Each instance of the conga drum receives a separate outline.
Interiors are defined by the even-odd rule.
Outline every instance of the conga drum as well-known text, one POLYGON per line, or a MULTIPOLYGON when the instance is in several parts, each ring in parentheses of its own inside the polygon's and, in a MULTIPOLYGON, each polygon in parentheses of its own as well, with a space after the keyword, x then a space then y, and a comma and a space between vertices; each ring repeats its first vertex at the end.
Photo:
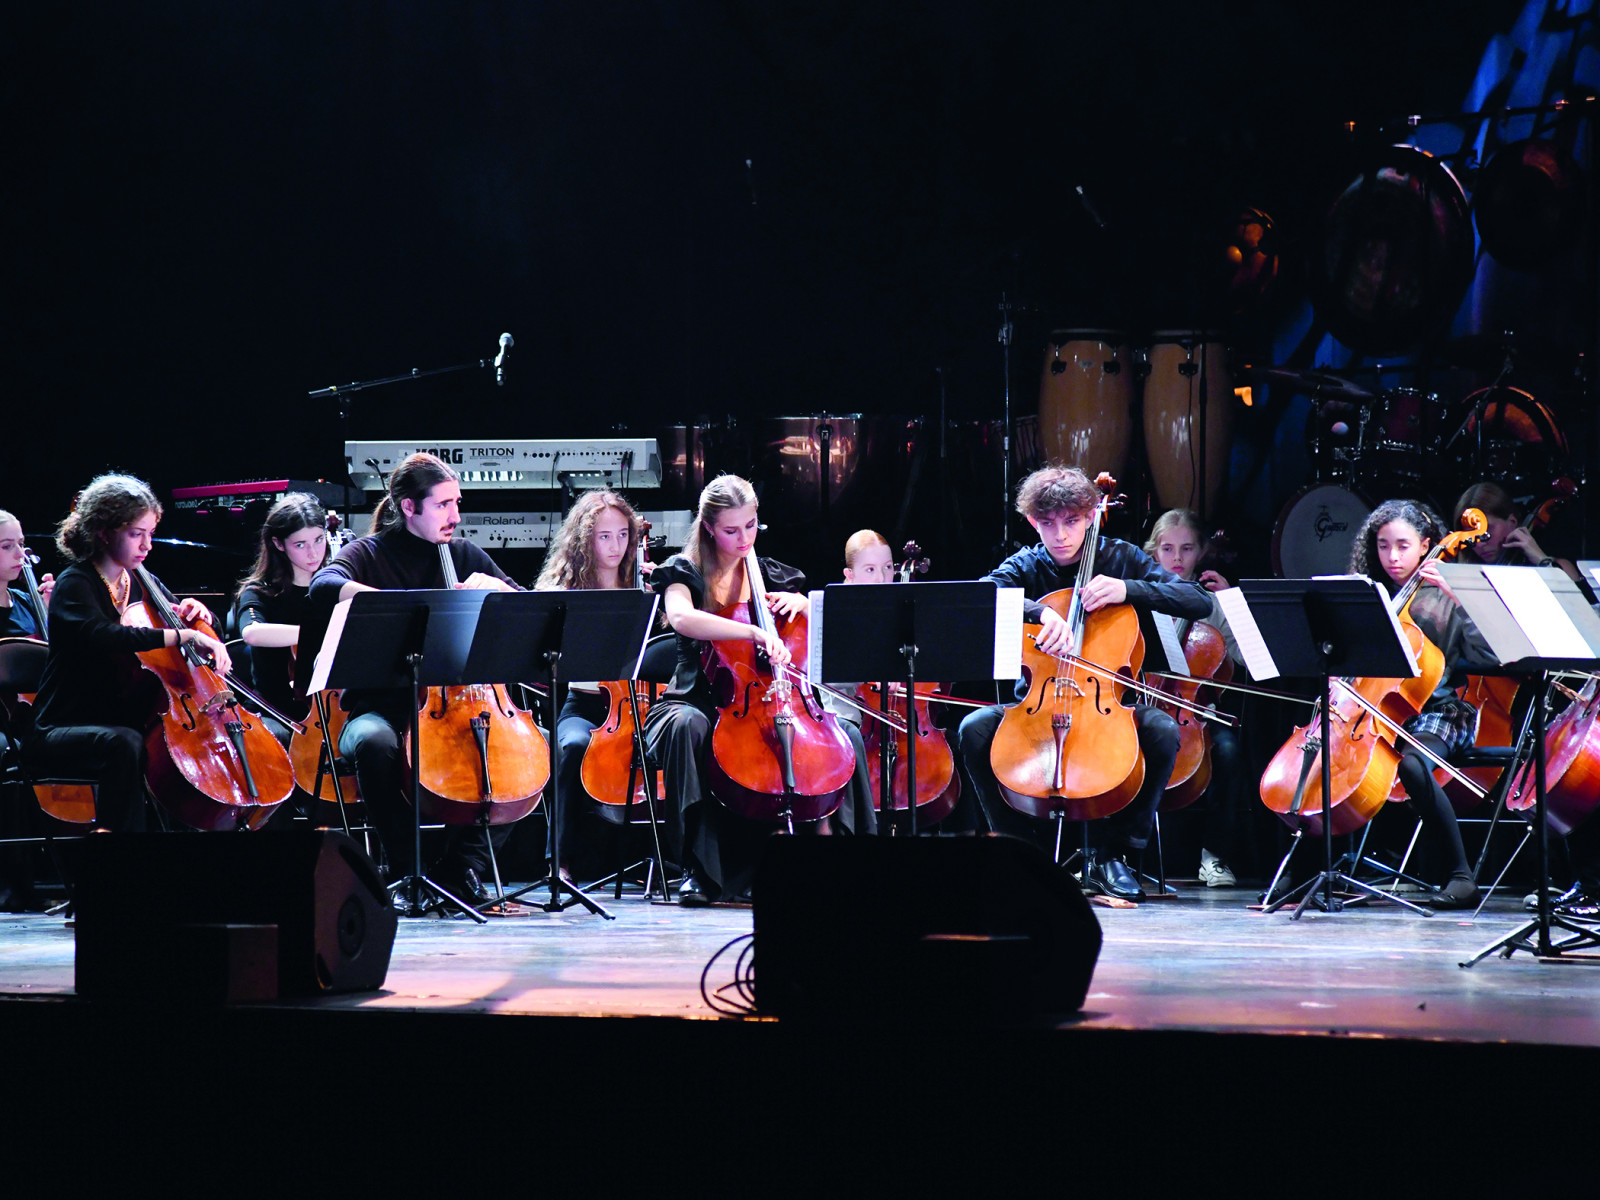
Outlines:
POLYGON ((1041 378, 1038 421, 1039 444, 1046 461, 1059 465, 1080 467, 1091 476, 1105 470, 1120 478, 1126 465, 1132 432, 1131 417, 1134 381, 1124 334, 1103 330, 1063 330, 1052 333, 1046 347, 1041 378))
POLYGON ((1145 383, 1143 417, 1146 452, 1156 498, 1162 509, 1187 508, 1205 515, 1216 513, 1218 499, 1224 492, 1229 473, 1234 413, 1233 383, 1220 334, 1191 331, 1161 331, 1153 334, 1149 354, 1150 373, 1145 383), (1204 502, 1199 495, 1200 460, 1196 450, 1201 437, 1201 404, 1205 404, 1204 502), (1205 382, 1204 399, 1201 392, 1202 374, 1205 382))

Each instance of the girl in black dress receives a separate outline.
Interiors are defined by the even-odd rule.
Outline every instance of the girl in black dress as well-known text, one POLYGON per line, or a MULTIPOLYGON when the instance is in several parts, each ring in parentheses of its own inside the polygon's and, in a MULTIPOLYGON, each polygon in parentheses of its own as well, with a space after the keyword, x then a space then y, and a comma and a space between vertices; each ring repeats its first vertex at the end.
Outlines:
MULTIPOLYGON (((281 713, 303 720, 309 710, 309 702, 295 695, 292 685, 293 653, 299 641, 299 630, 311 577, 330 559, 326 511, 315 497, 302 493, 285 494, 270 510, 261 529, 256 564, 241 583, 235 604, 235 622, 242 640, 248 645, 256 690, 281 713)), ((287 745, 291 731, 272 718, 265 718, 279 739, 287 745)))
MULTIPOLYGON (((748 481, 726 474, 713 480, 700 495, 695 531, 684 551, 656 567, 650 581, 662 596, 666 620, 677 635, 677 659, 673 683, 645 718, 648 751, 664 772, 669 812, 668 829, 670 848, 684 870, 679 902, 690 907, 741 895, 750 885, 762 841, 773 828, 735 816, 711 796, 706 783, 707 758, 717 711, 701 659, 702 641, 754 640, 776 666, 791 661, 784 641, 756 626, 717 616, 718 611, 751 595, 744 572, 744 556, 754 546, 759 528, 756 493, 748 481)), ((802 573, 771 559, 759 559, 771 611, 781 617, 809 612, 802 573)))
MULTIPOLYGON (((96 778, 96 825, 98 829, 137 830, 144 828, 143 734, 154 712, 136 656, 139 651, 198 641, 223 675, 232 667, 223 643, 197 629, 139 628, 122 625, 120 617, 129 604, 143 600, 142 588, 134 573, 148 555, 162 508, 146 482, 127 475, 100 476, 79 494, 74 509, 58 530, 57 546, 72 562, 57 581, 49 604, 50 646, 35 706, 35 734, 25 748, 30 764, 39 773, 59 771, 96 778)), ((216 620, 200 602, 190 597, 175 606, 185 621, 216 620)))

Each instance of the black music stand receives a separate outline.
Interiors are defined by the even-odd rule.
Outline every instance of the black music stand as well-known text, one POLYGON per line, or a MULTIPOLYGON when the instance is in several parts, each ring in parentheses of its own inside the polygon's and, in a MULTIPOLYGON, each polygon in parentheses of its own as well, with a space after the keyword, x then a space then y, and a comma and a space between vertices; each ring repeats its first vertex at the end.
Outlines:
POLYGON ((550 858, 546 877, 507 896, 512 901, 540 887, 550 890, 545 912, 562 911, 576 903, 609 920, 614 917, 582 890, 560 876, 560 750, 556 727, 565 701, 568 680, 636 680, 658 601, 656 594, 631 588, 487 593, 481 620, 466 660, 467 671, 493 675, 496 682, 546 677, 550 679, 553 716, 550 727, 551 777, 549 788, 550 858), (570 893, 571 898, 563 902, 562 891, 570 893))
MULTIPOLYGON (((1536 683, 1533 706, 1535 785, 1534 833, 1538 846, 1538 908, 1536 916, 1458 965, 1466 969, 1498 950, 1506 960, 1522 949, 1545 961, 1555 961, 1575 950, 1600 946, 1600 926, 1575 921, 1551 912, 1549 891, 1546 725, 1551 674, 1565 670, 1594 671, 1600 658, 1600 620, 1571 578, 1558 568, 1492 568, 1488 570, 1516 570, 1519 580, 1538 578, 1589 650, 1589 655, 1542 653, 1526 630, 1537 627, 1542 615, 1537 611, 1518 614, 1498 592, 1481 564, 1442 564, 1441 573, 1501 664, 1496 672, 1536 683), (1551 941, 1552 926, 1573 935, 1559 942, 1551 941)), ((1572 956, 1593 962, 1596 955, 1572 956)))
MULTIPOLYGON (((808 656, 814 675, 824 680, 881 680, 883 707, 888 706, 888 680, 903 682, 907 696, 915 696, 915 679, 969 679, 990 677, 994 673, 998 586, 992 581, 914 582, 885 586, 834 584, 811 594, 811 652, 808 656)), ((879 832, 887 836, 894 822, 891 778, 885 773, 880 781, 883 793, 879 832)), ((908 779, 916 780, 915 704, 908 704, 908 779)), ((915 795, 908 797, 909 834, 918 834, 915 795)), ((1021 625, 1017 625, 1019 653, 1021 625)))
MULTIPOLYGON (((1243 580, 1239 586, 1278 676, 1322 679, 1319 740, 1307 743, 1305 761, 1292 814, 1298 816, 1311 756, 1330 744, 1334 676, 1409 678, 1418 673, 1407 643, 1396 626, 1385 599, 1373 581, 1355 576, 1307 580, 1243 580)), ((1320 753, 1324 868, 1311 880, 1275 902, 1269 896, 1262 912, 1272 913, 1299 897, 1292 919, 1298 919, 1322 888, 1318 907, 1329 913, 1340 911, 1345 903, 1334 895, 1334 884, 1359 893, 1355 902, 1378 899, 1396 903, 1428 918, 1433 912, 1334 868, 1331 797, 1331 755, 1320 753)), ((1251 675, 1259 681, 1274 676, 1251 665, 1251 675)))
POLYGON ((339 689, 410 691, 410 733, 412 749, 413 863, 409 874, 389 887, 392 892, 406 894, 406 917, 421 916, 438 903, 452 903, 478 924, 488 922, 474 907, 424 875, 422 863, 419 707, 415 701, 422 689, 489 681, 466 677, 467 654, 487 592, 476 590, 399 590, 362 592, 333 612, 313 664, 302 654, 299 658, 307 692, 339 689))

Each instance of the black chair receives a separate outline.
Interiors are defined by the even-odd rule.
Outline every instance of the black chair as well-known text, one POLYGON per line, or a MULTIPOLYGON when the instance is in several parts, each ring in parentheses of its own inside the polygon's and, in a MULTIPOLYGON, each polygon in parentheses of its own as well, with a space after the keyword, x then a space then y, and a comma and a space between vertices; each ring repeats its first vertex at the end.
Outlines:
MULTIPOLYGON (((31 639, 0 639, 0 789, 26 789, 37 803, 36 786, 67 785, 96 786, 96 780, 67 772, 39 772, 29 769, 25 746, 31 733, 31 707, 18 701, 18 695, 30 695, 37 692, 48 655, 47 643, 31 639)), ((43 836, 0 837, 0 846, 43 845, 63 882, 69 879, 56 852, 54 824, 61 819, 47 813, 43 836)), ((88 822, 64 822, 68 824, 92 824, 92 815, 88 822)))

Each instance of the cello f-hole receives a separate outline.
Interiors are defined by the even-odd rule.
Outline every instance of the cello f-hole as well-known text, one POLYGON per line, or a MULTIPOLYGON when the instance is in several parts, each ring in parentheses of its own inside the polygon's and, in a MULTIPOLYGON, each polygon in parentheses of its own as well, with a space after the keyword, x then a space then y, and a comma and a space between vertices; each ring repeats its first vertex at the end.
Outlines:
POLYGON ((193 732, 197 726, 197 719, 190 702, 188 693, 183 693, 180 697, 181 706, 184 714, 183 724, 186 731, 193 732))

